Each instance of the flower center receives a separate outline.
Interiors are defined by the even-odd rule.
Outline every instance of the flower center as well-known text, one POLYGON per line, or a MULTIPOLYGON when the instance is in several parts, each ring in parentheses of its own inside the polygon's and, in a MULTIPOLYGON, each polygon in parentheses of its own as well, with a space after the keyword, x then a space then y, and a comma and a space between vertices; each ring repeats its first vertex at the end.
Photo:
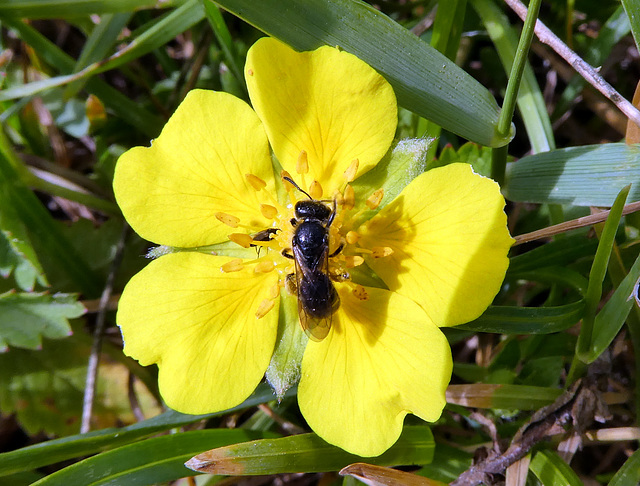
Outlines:
MULTIPOLYGON (((249 184, 264 197, 259 208, 261 214, 272 222, 269 227, 256 233, 234 233, 229 235, 230 240, 245 248, 256 247, 257 258, 252 260, 233 259, 220 268, 225 272, 235 272, 251 264, 255 273, 265 273, 276 271, 278 278, 268 297, 262 301, 256 312, 256 317, 261 318, 271 310, 282 288, 301 298, 299 286, 300 276, 295 272, 301 272, 323 281, 342 282, 352 287, 352 291, 357 298, 365 301, 368 297, 366 290, 352 281, 348 270, 364 263, 363 254, 376 258, 388 256, 394 252, 389 248, 375 248, 368 249, 358 246, 359 234, 351 227, 361 212, 355 212, 355 193, 350 183, 354 180, 358 167, 358 159, 354 160, 344 173, 345 181, 343 186, 326 195, 319 181, 314 180, 308 185, 305 176, 309 173, 306 154, 303 150, 299 156, 296 166, 297 175, 295 179, 286 171, 281 172, 281 181, 286 192, 285 203, 281 204, 266 188, 266 182, 252 174, 245 175, 249 184)), ((216 218, 231 227, 241 228, 240 220, 231 214, 217 213, 216 218)), ((365 202, 369 209, 377 208, 385 193, 379 188, 365 202)), ((329 314, 336 310, 326 303, 329 314)), ((333 285, 324 283, 328 290, 333 285)))

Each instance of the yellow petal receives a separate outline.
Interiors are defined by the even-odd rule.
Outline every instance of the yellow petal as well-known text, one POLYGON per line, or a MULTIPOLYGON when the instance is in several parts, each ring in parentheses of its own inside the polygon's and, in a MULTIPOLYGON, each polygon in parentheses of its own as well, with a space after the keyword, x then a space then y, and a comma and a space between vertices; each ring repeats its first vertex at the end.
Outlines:
POLYGON ((184 413, 198 414, 224 410, 239 404, 250 395, 261 380, 268 365, 274 348, 277 329, 278 312, 274 309, 261 319, 256 319, 255 312, 277 279, 275 274, 255 274, 251 268, 232 273, 222 273, 219 267, 230 259, 193 252, 182 252, 167 255, 153 261, 132 279, 126 286, 119 303, 117 318, 125 343, 124 352, 144 365, 158 363, 160 391, 168 406, 184 413))
POLYGON ((226 93, 201 90, 192 90, 167 123, 161 134, 149 147, 135 147, 123 154, 117 164, 114 179, 114 190, 117 201, 130 225, 145 239, 168 246, 193 247, 226 241, 230 229, 214 217, 216 213, 230 214, 240 219, 241 223, 261 230, 269 224, 260 213, 258 195, 244 175, 250 173, 270 182, 273 191, 273 172, 266 135, 259 119, 246 103, 226 93))
POLYGON ((504 210, 504 200, 496 183, 474 173, 469 165, 457 163, 428 171, 415 179, 388 205, 357 231, 362 236, 358 243, 365 247, 390 247, 394 252, 388 257, 367 260, 369 264, 391 289, 409 297, 421 305, 434 323, 440 326, 452 326, 474 320, 488 307, 499 290, 508 266, 507 253, 513 241, 508 232, 504 210))
POLYGON ((372 68, 355 56, 332 47, 324 46, 314 51, 299 53, 275 39, 263 38, 254 44, 248 52, 245 72, 250 95, 254 108, 264 123, 273 149, 283 168, 295 176, 296 163, 303 150, 307 155, 311 180, 318 180, 328 195, 344 181, 344 173, 355 159, 359 160, 359 175, 369 170, 379 161, 389 148, 395 133, 397 122, 397 109, 395 95, 389 83, 372 68))
POLYGON ((452 361, 449 345, 443 334, 429 319, 419 306, 405 297, 382 289, 366 288, 369 300, 361 300, 345 288, 340 288, 341 306, 333 318, 332 329, 326 338, 319 342, 309 341, 303 359, 298 395, 301 412, 313 430, 323 439, 352 453, 364 456, 376 456, 388 449, 400 436, 405 415, 412 413, 428 421, 438 420, 445 403, 445 391, 451 375, 452 361))

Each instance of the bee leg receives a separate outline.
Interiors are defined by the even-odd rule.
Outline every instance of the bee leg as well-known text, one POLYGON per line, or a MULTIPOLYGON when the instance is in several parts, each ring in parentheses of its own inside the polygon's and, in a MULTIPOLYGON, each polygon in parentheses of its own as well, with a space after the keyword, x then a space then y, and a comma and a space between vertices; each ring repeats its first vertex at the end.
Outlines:
POLYGON ((340 253, 343 249, 345 245, 343 240, 340 244, 338 247, 334 252, 329 255, 330 258, 334 257, 340 253))
POLYGON ((286 258, 290 259, 294 259, 294 255, 290 253, 291 251, 291 249, 287 249, 289 248, 282 250, 281 254, 286 258))
POLYGON ((293 295, 297 295, 297 284, 295 276, 295 274, 291 273, 286 276, 285 283, 285 287, 290 294, 293 295))

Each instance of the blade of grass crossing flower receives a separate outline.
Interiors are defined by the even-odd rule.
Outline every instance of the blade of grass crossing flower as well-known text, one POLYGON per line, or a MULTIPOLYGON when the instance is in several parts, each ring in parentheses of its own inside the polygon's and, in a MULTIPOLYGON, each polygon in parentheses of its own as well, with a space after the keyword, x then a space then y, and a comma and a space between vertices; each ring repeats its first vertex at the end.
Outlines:
POLYGON ((362 2, 342 0, 299 0, 295 2, 283 2, 279 0, 216 0, 217 4, 268 34, 285 42, 298 50, 311 50, 323 45, 337 46, 357 56, 380 72, 394 87, 399 104, 451 131, 483 145, 498 146, 506 144, 512 136, 511 132, 499 137, 495 131, 499 112, 495 99, 486 89, 451 61, 376 9, 362 2))
POLYGON ((546 450, 540 450, 535 456, 531 462, 530 469, 544 486, 583 486, 582 482, 568 464, 565 462, 554 452, 546 450))
MULTIPOLYGON (((231 410, 203 415, 188 415, 171 410, 155 417, 121 428, 111 428, 55 439, 13 451, 0 454, 0 476, 25 471, 70 459, 91 454, 121 446, 161 432, 167 430, 236 411, 240 411, 274 399, 273 391, 268 385, 264 384, 259 386, 255 393, 244 402, 231 410)), ((286 396, 293 396, 296 390, 290 390, 286 396)))
POLYGON ((523 307, 501 306, 491 306, 477 319, 469 323, 457 326, 456 329, 470 330, 477 332, 487 332, 505 334, 545 334, 557 332, 567 329, 575 324, 582 317, 585 302, 581 300, 575 303, 554 307, 523 307))
POLYGON ((160 3, 155 0, 3 0, 0 4, 0 16, 9 16, 30 19, 58 18, 75 17, 82 15, 128 12, 140 9, 161 7, 166 8, 182 4, 185 0, 170 0, 160 3))
MULTIPOLYGON (((530 64, 526 60, 524 68, 521 86, 517 96, 517 104, 526 129, 529 140, 534 153, 549 151, 555 148, 555 144, 550 121, 541 92, 530 64)), ((518 42, 517 38, 508 19, 501 9, 493 2, 486 0, 471 0, 472 5, 482 20, 496 49, 507 74, 511 69, 513 64, 518 42)))
POLYGON ((569 204, 579 206, 610 206, 622 188, 627 185, 633 183, 629 195, 630 202, 640 200, 640 185, 636 184, 640 176, 640 148, 622 143, 607 144, 566 148, 524 157, 509 167, 506 183, 503 189, 506 198, 512 201, 557 204, 569 204))
POLYGON ((631 30, 636 44, 636 46, 640 46, 640 0, 622 0, 622 4, 629 18, 631 26, 631 30))
MULTIPOLYGON (((159 133, 163 124, 162 120, 148 112, 137 103, 131 100, 126 96, 97 77, 92 77, 86 85, 87 90, 97 96, 106 106, 127 123, 135 127, 150 138, 156 137, 159 133)), ((50 65, 64 72, 72 72, 75 60, 29 25, 19 20, 7 18, 2 22, 18 33, 19 38, 29 45, 50 65)))
MULTIPOLYGON (((107 14, 103 15, 99 22, 94 28, 89 36, 75 65, 73 71, 77 72, 94 62, 96 62, 105 57, 117 41, 119 34, 132 17, 133 12, 124 12, 126 13, 107 14)), ((64 93, 65 99, 68 99, 76 95, 86 84, 86 80, 82 80, 68 85, 64 93)))
POLYGON ((582 362, 588 362, 592 341, 595 316, 602 294, 602 284, 604 280, 616 233, 622 215, 622 211, 631 186, 627 186, 621 191, 613 205, 604 226, 589 276, 589 284, 585 298, 585 307, 582 319, 582 324, 576 348, 576 355, 582 362))
MULTIPOLYGON (((204 472, 228 475, 257 475, 302 472, 313 472, 336 471, 352 463, 362 461, 361 457, 350 454, 339 448, 326 443, 315 434, 302 434, 283 438, 263 440, 235 445, 213 450, 200 454, 189 461, 187 467, 204 472)), ((423 426, 406 426, 396 443, 383 454, 374 458, 367 458, 366 462, 380 466, 426 464, 432 460, 435 444, 430 428, 423 426)))
POLYGON ((125 446, 97 455, 74 464, 52 474, 35 483, 34 486, 52 486, 75 485, 94 486, 108 484, 156 484, 175 480, 182 477, 195 475, 184 467, 184 462, 198 452, 213 446, 219 447, 264 437, 271 437, 276 434, 236 429, 209 429, 174 434, 153 438, 125 446))
POLYGON ((560 389, 530 386, 499 384, 471 384, 467 385, 449 385, 446 394, 448 403, 467 407, 493 409, 534 410, 550 404, 562 393, 560 389))
POLYGON ((593 336, 590 348, 586 357, 586 362, 591 363, 597 359, 600 355, 611 343, 623 325, 635 303, 634 294, 638 280, 640 279, 640 256, 639 256, 628 273, 609 300, 596 316, 594 321, 593 336))
POLYGON ((75 74, 59 76, 52 78, 37 81, 5 90, 0 93, 0 101, 14 99, 35 94, 52 87, 59 86, 113 69, 133 60, 165 44, 178 35, 187 30, 204 18, 204 10, 201 3, 197 0, 188 0, 184 5, 165 15, 158 21, 153 21, 149 27, 124 48, 109 58, 92 64, 75 74))
POLYGON ((608 484, 608 486, 635 486, 640 484, 640 450, 636 450, 625 462, 608 484))

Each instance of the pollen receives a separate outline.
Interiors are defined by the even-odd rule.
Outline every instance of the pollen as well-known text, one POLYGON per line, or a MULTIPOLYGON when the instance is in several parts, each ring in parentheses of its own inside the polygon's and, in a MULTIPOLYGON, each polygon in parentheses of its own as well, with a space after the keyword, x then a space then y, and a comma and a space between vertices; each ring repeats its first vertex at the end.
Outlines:
POLYGON ((266 186, 266 182, 262 179, 252 174, 245 174, 245 178, 246 178, 248 183, 257 191, 259 191, 265 188, 266 186))
POLYGON ((365 288, 361 285, 356 285, 354 289, 352 291, 353 295, 358 299, 362 301, 365 301, 369 299, 369 297, 368 293, 365 288))
POLYGON ((267 315, 273 308, 275 304, 275 300, 271 299, 264 299, 259 305, 255 315, 257 319, 260 319, 267 315))
POLYGON ((347 182, 352 182, 355 178, 356 177, 359 165, 359 161, 356 157, 356 159, 354 159, 350 165, 344 173, 344 177, 347 182))
POLYGON ((394 252, 392 248, 388 247, 374 247, 370 250, 372 250, 371 256, 374 258, 381 258, 389 256, 393 254, 394 252))
POLYGON ((243 269, 244 268, 244 264, 242 259, 236 258, 222 265, 220 268, 223 273, 230 273, 239 271, 243 269))
POLYGON ((380 204, 384 196, 384 190, 381 188, 377 190, 366 200, 366 204, 369 209, 373 210, 377 208, 380 204))
POLYGON ((226 213, 220 212, 216 213, 215 212, 215 217, 221 222, 224 224, 233 228, 237 228, 240 222, 240 219, 232 215, 226 213))
POLYGON ((278 209, 275 207, 271 205, 267 204, 261 204, 260 207, 260 211, 263 216, 268 219, 274 219, 278 214, 278 209))
POLYGON ((248 248, 252 245, 254 240, 250 235, 242 233, 235 233, 228 235, 229 240, 235 243, 244 248, 248 248))

